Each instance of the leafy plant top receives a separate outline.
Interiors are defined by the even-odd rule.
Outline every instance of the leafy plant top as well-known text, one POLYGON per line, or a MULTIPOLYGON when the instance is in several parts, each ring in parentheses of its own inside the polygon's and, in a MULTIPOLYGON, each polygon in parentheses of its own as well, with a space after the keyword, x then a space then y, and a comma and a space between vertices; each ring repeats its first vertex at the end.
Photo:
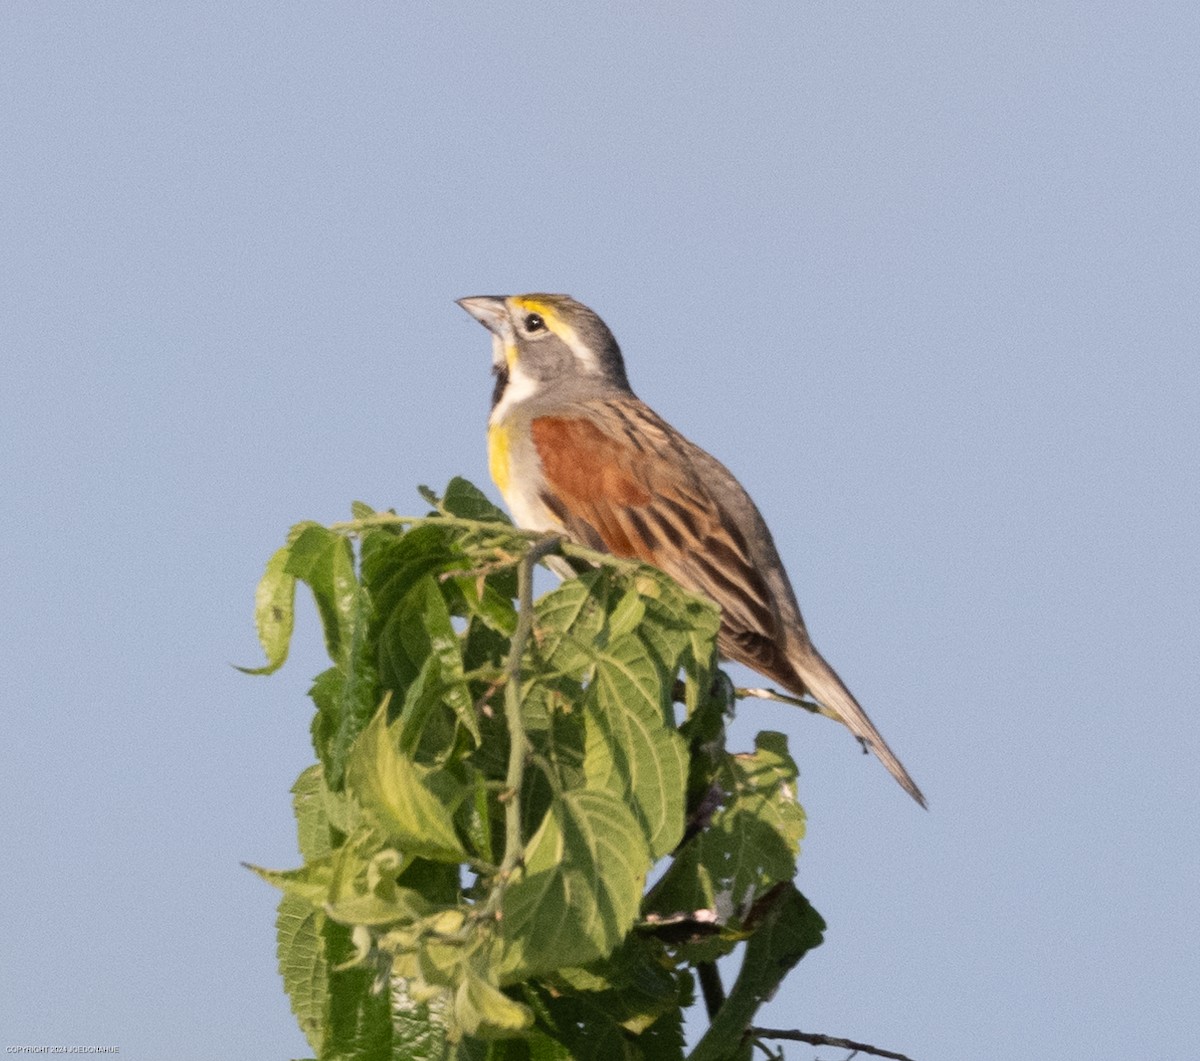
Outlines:
POLYGON ((823 921, 791 884, 805 820, 796 798, 797 772, 782 734, 760 733, 754 750, 736 755, 725 748, 725 725, 735 694, 715 663, 716 609, 651 567, 603 556, 561 540, 518 530, 469 483, 455 478, 441 497, 421 491, 434 510, 422 518, 380 514, 356 503, 351 521, 333 526, 299 523, 270 560, 256 595, 256 624, 268 662, 250 673, 270 674, 285 662, 292 634, 295 583, 307 584, 317 604, 331 665, 312 683, 314 763, 292 788, 303 865, 291 870, 252 869, 283 892, 277 920, 280 971, 300 1026, 321 1061, 403 1059, 683 1059, 682 1013, 694 998, 694 975, 746 941, 742 970, 690 1057, 716 1059, 749 1057, 751 1017, 796 962, 822 939, 823 921), (570 576, 534 602, 533 569, 540 563, 570 576))

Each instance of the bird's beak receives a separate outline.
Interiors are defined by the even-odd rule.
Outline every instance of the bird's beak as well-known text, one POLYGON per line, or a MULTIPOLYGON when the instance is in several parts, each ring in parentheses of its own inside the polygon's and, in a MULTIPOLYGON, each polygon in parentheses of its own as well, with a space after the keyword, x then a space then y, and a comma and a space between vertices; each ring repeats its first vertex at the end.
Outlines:
POLYGON ((508 335, 511 331, 505 297, 501 296, 474 296, 458 299, 456 303, 495 335, 502 338, 508 335))

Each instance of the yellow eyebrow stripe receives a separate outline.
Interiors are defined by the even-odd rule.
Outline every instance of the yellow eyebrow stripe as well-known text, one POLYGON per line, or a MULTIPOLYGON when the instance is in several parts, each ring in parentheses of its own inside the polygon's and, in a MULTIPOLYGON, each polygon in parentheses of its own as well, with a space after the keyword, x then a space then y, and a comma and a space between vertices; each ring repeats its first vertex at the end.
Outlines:
POLYGON ((525 296, 513 296, 510 300, 512 306, 524 312, 535 313, 542 317, 549 331, 555 334, 569 346, 580 364, 590 371, 595 371, 595 359, 593 354, 580 339, 577 332, 559 313, 554 305, 537 299, 525 296))
POLYGON ((540 314, 551 329, 557 332, 563 323, 554 306, 536 299, 518 296, 513 298, 513 305, 527 312, 540 314))

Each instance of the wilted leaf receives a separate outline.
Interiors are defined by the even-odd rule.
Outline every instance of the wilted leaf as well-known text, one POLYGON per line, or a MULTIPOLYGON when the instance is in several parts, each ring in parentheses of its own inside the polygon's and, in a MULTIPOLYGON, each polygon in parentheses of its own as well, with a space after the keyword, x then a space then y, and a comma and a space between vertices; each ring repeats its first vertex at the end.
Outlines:
POLYGON ((255 598, 255 620, 258 636, 268 662, 260 668, 239 667, 244 673, 255 675, 268 675, 279 669, 287 659, 294 622, 294 596, 296 577, 286 571, 291 546, 283 546, 273 554, 257 587, 255 598))

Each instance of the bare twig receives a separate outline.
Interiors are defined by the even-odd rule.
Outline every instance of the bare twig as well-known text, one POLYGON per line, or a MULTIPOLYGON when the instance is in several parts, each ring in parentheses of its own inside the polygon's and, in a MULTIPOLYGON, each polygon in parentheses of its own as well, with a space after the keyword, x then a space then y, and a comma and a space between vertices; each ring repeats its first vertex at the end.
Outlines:
POLYGON ((817 1046, 829 1046, 868 1054, 897 1061, 914 1061, 906 1055, 844 1038, 812 1033, 806 1033, 794 1030, 787 1030, 756 1027, 749 1027, 748 1034, 754 1037, 801 1042, 817 1046))
POLYGON ((770 688, 752 688, 738 687, 734 689, 734 694, 737 699, 755 698, 780 702, 801 708, 815 714, 823 715, 837 721, 842 721, 839 716, 814 700, 801 698, 770 688))

